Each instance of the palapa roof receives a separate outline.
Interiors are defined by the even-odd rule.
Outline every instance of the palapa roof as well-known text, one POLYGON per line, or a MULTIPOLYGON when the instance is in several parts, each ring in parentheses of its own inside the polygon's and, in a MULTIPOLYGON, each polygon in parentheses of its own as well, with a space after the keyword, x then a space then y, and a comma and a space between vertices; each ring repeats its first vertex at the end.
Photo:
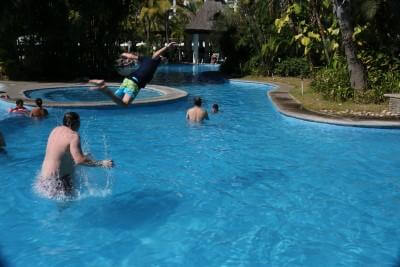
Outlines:
POLYGON ((216 2, 215 0, 207 0, 203 5, 196 13, 192 18, 189 24, 186 25, 185 30, 185 31, 190 32, 208 32, 213 31, 214 21, 215 15, 223 11, 224 7, 224 4, 220 2, 216 2))

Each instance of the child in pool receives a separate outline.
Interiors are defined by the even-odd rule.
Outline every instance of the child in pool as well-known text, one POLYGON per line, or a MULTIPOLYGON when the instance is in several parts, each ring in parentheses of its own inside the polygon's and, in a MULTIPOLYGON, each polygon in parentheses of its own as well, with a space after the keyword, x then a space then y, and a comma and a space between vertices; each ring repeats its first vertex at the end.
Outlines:
POLYGON ((9 113, 15 113, 27 115, 31 112, 25 107, 24 108, 24 103, 22 99, 17 99, 16 102, 16 107, 12 108, 9 109, 9 113))
POLYGON ((103 80, 89 80, 90 83, 95 85, 95 90, 99 90, 111 98, 117 105, 127 106, 135 99, 141 88, 144 88, 151 80, 161 61, 161 54, 172 47, 176 46, 176 42, 171 42, 164 47, 156 51, 151 58, 139 56, 131 53, 122 53, 118 62, 117 68, 121 74, 126 68, 130 68, 134 62, 139 62, 139 68, 128 75, 124 79, 118 90, 115 93, 109 89, 103 80))

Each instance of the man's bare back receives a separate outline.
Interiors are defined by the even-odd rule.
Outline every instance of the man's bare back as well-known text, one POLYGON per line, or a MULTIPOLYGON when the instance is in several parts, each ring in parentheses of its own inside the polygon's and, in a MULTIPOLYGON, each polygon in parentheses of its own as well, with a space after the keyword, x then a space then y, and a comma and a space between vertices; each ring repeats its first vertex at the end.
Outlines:
POLYGON ((194 100, 194 106, 188 110, 186 114, 186 118, 190 121, 195 122, 200 122, 207 118, 208 121, 208 114, 206 110, 205 110, 201 107, 202 103, 202 99, 200 97, 196 97, 192 100, 194 100))
POLYGON ((46 109, 40 108, 36 108, 32 110, 30 114, 30 117, 35 117, 39 118, 44 117, 48 115, 48 111, 46 109))
POLYGON ((195 107, 190 108, 187 112, 187 114, 186 116, 188 120, 195 122, 200 122, 204 120, 204 119, 208 119, 208 113, 203 108, 195 106, 195 107))
POLYGON ((30 117, 34 117, 39 118, 44 117, 48 115, 48 113, 47 109, 43 108, 42 105, 42 100, 41 98, 37 98, 35 101, 35 102, 38 107, 33 109, 30 114, 30 117))
POLYGON ((67 127, 63 126, 59 126, 54 129, 51 133, 48 140, 46 151, 46 155, 42 166, 42 170, 41 175, 45 177, 63 177, 67 175, 73 176, 74 172, 74 165, 75 165, 72 153, 74 153, 76 158, 83 156, 77 147, 79 145, 80 141, 79 135, 74 131, 67 127))

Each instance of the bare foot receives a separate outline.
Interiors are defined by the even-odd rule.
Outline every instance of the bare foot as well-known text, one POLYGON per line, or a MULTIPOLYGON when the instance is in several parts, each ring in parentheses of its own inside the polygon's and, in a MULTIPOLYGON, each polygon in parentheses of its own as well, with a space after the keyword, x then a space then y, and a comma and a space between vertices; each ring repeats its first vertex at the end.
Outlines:
POLYGON ((100 90, 105 88, 106 86, 105 82, 103 81, 105 80, 100 80, 92 79, 94 80, 89 80, 88 83, 90 83, 94 85, 96 87, 91 87, 90 90, 100 90))

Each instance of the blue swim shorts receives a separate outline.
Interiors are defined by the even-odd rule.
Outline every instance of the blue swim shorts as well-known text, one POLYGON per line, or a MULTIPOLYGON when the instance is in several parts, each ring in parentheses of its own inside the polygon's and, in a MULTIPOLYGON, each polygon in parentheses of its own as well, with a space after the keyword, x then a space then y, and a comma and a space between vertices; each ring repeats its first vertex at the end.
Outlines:
POLYGON ((135 99, 140 90, 139 85, 138 87, 137 83, 130 79, 126 78, 125 77, 122 83, 118 89, 114 94, 118 97, 122 99, 124 95, 127 94, 133 99, 135 99))

